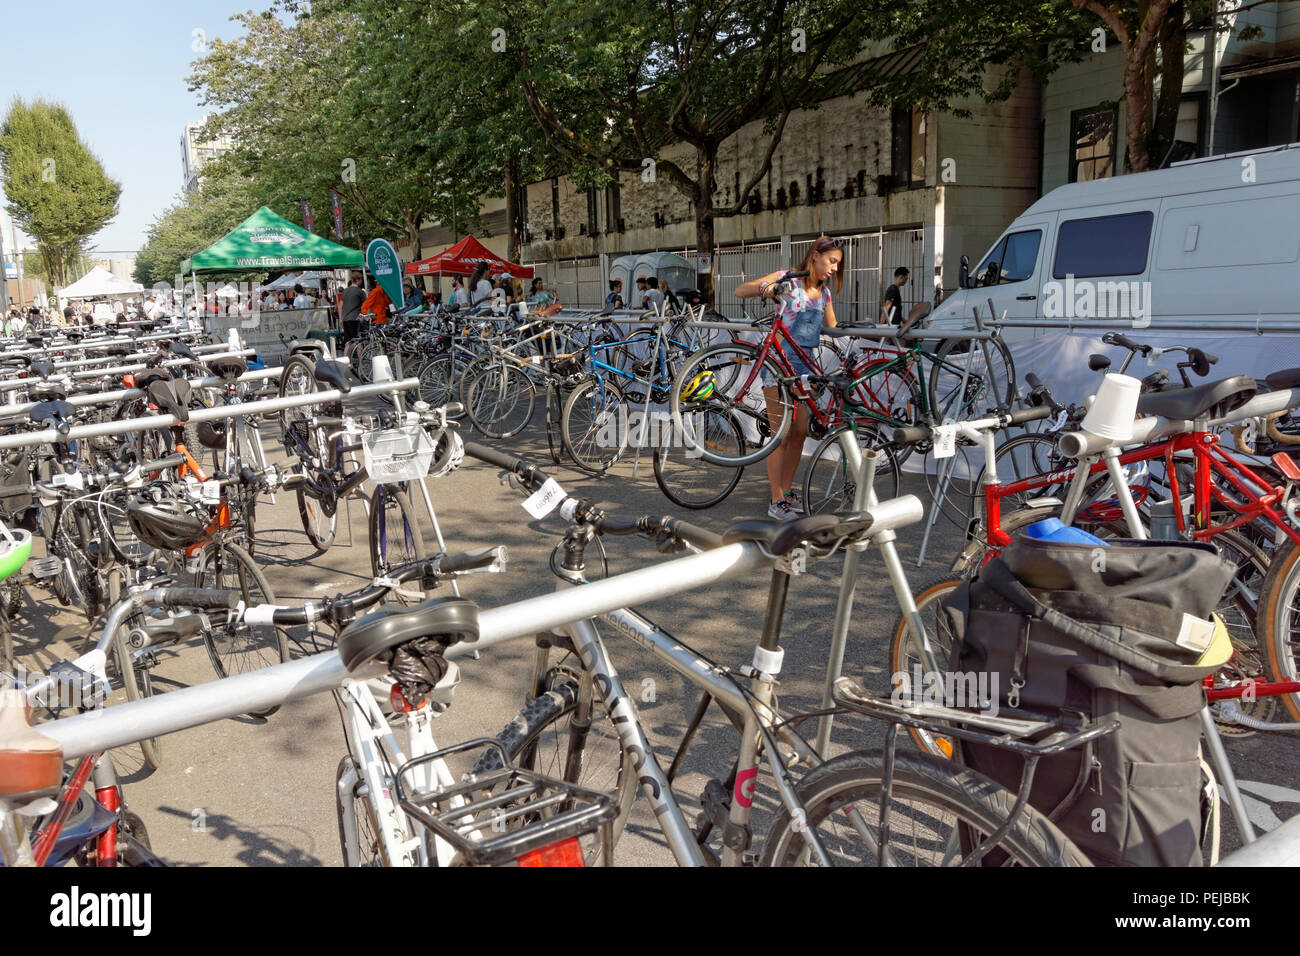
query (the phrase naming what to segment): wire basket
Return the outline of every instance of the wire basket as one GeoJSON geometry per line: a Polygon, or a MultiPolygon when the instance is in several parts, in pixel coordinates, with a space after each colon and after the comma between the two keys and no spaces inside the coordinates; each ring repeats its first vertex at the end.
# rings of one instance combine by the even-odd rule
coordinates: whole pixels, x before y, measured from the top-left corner
{"type": "Polygon", "coordinates": [[[612,865],[612,825],[618,809],[611,796],[510,765],[499,741],[479,737],[406,762],[397,773],[396,797],[403,810],[449,844],[472,866],[528,865],[537,866],[572,864],[547,862],[551,854],[566,843],[575,851],[578,838],[599,833],[604,866],[612,865]],[[467,776],[463,782],[420,793],[410,793],[411,772],[456,753],[477,749],[491,749],[499,759],[496,768],[467,776]]]}
{"type": "Polygon", "coordinates": [[[417,423],[400,427],[371,432],[362,436],[362,449],[365,466],[369,477],[378,484],[396,483],[422,479],[428,473],[437,447],[423,427],[417,423]]]}

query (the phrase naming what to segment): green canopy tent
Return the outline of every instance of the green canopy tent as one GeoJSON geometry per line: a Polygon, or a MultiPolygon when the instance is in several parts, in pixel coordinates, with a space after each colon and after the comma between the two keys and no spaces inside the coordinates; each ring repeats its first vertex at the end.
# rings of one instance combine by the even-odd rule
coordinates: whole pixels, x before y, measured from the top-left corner
{"type": "MultiPolygon", "coordinates": [[[[189,273],[194,284],[197,272],[310,269],[327,268],[364,268],[364,252],[338,244],[316,235],[285,219],[264,206],[220,240],[181,263],[181,273],[189,273]]],[[[278,314],[275,330],[264,326],[271,324],[258,321],[258,332],[244,335],[246,342],[254,347],[274,346],[282,330],[293,337],[310,332],[311,321],[304,316],[301,322],[291,321],[291,313],[278,314]]]]}

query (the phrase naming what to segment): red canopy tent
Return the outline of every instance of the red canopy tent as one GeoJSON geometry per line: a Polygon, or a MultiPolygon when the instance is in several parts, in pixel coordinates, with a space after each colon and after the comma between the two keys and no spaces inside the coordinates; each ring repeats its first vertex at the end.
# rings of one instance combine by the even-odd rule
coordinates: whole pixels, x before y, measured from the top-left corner
{"type": "Polygon", "coordinates": [[[492,275],[504,274],[521,279],[531,279],[534,275],[534,268],[508,262],[490,251],[471,234],[459,242],[435,256],[407,264],[404,272],[409,275],[430,275],[437,274],[460,275],[470,276],[481,262],[486,262],[492,275]]]}

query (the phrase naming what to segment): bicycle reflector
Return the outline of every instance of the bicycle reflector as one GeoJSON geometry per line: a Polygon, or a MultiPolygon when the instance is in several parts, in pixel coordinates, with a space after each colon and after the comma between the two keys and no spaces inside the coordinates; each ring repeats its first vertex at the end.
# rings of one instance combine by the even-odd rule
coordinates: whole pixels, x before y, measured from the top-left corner
{"type": "Polygon", "coordinates": [[[521,867],[584,867],[582,851],[577,837],[572,837],[527,853],[517,858],[517,865],[521,867]]]}
{"type": "Polygon", "coordinates": [[[698,373],[690,380],[682,391],[682,398],[689,402],[696,402],[705,400],[713,395],[716,387],[716,375],[711,371],[705,370],[698,373]]]}
{"type": "Polygon", "coordinates": [[[408,700],[402,690],[400,683],[394,682],[391,688],[389,696],[391,706],[394,712],[403,714],[414,710],[421,706],[426,699],[422,696],[418,701],[412,702],[408,700]]]}

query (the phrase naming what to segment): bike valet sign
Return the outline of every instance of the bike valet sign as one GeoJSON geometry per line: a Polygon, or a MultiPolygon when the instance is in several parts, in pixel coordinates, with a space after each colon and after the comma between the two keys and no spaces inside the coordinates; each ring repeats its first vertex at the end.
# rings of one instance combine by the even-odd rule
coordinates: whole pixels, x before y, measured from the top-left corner
{"type": "Polygon", "coordinates": [[[366,266],[392,302],[399,306],[403,303],[401,269],[397,254],[391,243],[383,239],[374,239],[368,244],[366,252],[366,266]]]}

